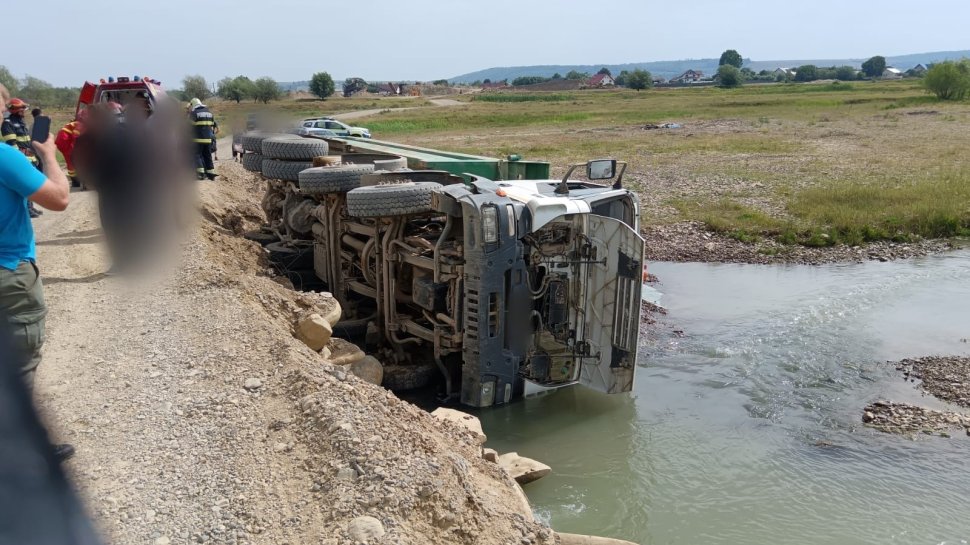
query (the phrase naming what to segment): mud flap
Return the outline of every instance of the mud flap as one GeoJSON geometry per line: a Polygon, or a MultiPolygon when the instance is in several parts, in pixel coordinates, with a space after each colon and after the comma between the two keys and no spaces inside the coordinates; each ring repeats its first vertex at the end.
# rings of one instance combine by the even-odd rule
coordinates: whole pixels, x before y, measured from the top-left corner
{"type": "Polygon", "coordinates": [[[628,392],[633,388],[638,342],[644,242],[637,232],[619,220],[591,214],[586,217],[586,232],[590,258],[586,271],[586,290],[582,312],[585,316],[582,334],[577,337],[587,344],[581,348],[584,354],[579,381],[586,387],[609,394],[628,392]]]}

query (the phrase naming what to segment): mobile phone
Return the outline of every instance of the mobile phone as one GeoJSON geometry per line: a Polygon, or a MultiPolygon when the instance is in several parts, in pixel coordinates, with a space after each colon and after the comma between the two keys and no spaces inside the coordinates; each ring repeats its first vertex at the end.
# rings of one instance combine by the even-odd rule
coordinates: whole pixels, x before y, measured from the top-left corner
{"type": "Polygon", "coordinates": [[[35,118],[32,130],[31,140],[37,142],[42,143],[46,142],[50,135],[51,119],[50,117],[41,115],[35,118]]]}

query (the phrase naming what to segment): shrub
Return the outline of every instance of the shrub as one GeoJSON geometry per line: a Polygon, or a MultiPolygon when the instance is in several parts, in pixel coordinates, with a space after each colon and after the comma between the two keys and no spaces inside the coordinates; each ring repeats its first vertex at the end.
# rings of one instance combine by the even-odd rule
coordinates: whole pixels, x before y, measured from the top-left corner
{"type": "Polygon", "coordinates": [[[922,83],[926,90],[934,94],[941,100],[963,100],[970,92],[970,60],[964,59],[958,62],[948,61],[935,64],[927,71],[922,83]]]}
{"type": "Polygon", "coordinates": [[[730,88],[740,87],[742,83],[742,77],[739,69],[733,65],[729,64],[723,64],[718,69],[717,74],[717,78],[720,83],[721,87],[730,88]]]}

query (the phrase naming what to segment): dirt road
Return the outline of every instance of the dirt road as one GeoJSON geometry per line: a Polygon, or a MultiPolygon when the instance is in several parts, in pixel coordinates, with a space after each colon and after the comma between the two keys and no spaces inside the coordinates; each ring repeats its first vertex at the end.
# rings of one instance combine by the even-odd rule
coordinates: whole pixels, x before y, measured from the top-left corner
{"type": "MultiPolygon", "coordinates": [[[[344,121],[367,117],[385,112],[396,112],[426,108],[430,106],[417,106],[413,107],[393,108],[360,110],[333,115],[335,119],[344,121]]],[[[452,107],[465,105],[466,103],[452,99],[442,98],[429,98],[428,101],[432,103],[434,107],[452,107]]]]}
{"type": "Polygon", "coordinates": [[[74,443],[78,454],[67,464],[95,520],[111,543],[165,544],[184,543],[491,543],[550,542],[553,533],[533,522],[508,476],[495,465],[483,460],[475,439],[455,426],[442,424],[379,387],[367,384],[328,364],[291,335],[294,317],[313,310],[323,296],[295,293],[268,276],[259,246],[239,237],[232,229],[251,228],[258,219],[262,182],[233,163],[221,163],[224,181],[201,185],[203,218],[183,246],[181,259],[163,279],[135,283],[102,274],[108,268],[92,193],[74,193],[67,213],[46,213],[36,224],[39,257],[49,306],[48,338],[38,376],[38,401],[57,441],[74,443]],[[361,527],[375,531],[367,539],[361,527]]]}

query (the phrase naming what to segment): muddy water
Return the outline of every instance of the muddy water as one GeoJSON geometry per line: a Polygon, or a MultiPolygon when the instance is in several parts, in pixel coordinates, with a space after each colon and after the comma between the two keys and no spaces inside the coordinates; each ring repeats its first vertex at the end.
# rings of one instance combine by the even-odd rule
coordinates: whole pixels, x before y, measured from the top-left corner
{"type": "Polygon", "coordinates": [[[960,543],[970,542],[970,439],[963,436],[908,439],[876,432],[860,426],[861,406],[880,397],[944,407],[901,381],[886,360],[931,354],[970,354],[970,301],[970,250],[904,262],[813,267],[686,264],[653,264],[650,271],[658,275],[669,315],[642,341],[636,390],[632,396],[608,397],[573,388],[481,414],[491,446],[537,458],[553,466],[554,474],[525,488],[538,514],[559,530],[624,538],[644,544],[697,543],[765,544],[960,543]]]}

